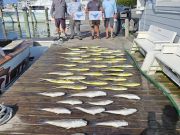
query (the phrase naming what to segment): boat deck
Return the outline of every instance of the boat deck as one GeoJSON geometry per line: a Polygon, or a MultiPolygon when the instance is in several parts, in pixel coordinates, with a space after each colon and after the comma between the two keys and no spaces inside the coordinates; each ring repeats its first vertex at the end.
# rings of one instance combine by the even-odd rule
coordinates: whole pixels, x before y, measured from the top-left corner
{"type": "MultiPolygon", "coordinates": [[[[85,39],[80,42],[76,40],[69,41],[62,46],[53,46],[23,74],[7,92],[0,98],[0,102],[14,107],[16,111],[14,116],[7,124],[0,126],[0,134],[23,134],[27,135],[31,134],[36,135],[70,135],[76,133],[84,133],[88,135],[138,135],[147,128],[148,120],[147,122],[148,112],[155,112],[157,120],[161,125],[167,121],[162,120],[162,116],[165,117],[168,111],[168,109],[171,103],[163,93],[155,88],[154,86],[145,79],[135,67],[131,68],[123,68],[125,71],[134,75],[126,78],[128,83],[133,82],[140,83],[141,85],[137,87],[130,87],[125,91],[118,91],[106,90],[99,88],[102,86],[91,86],[90,84],[86,90],[77,91],[77,90],[58,89],[54,88],[61,85],[52,83],[46,81],[42,81],[42,78],[58,79],[58,75],[48,75],[47,73],[55,71],[67,71],[67,67],[59,66],[55,64],[67,64],[69,60],[63,59],[68,56],[61,53],[70,52],[69,47],[74,48],[85,46],[91,47],[95,44],[102,47],[106,47],[112,50],[120,49],[123,53],[123,48],[128,46],[128,41],[124,39],[117,39],[111,40],[101,39],[100,41],[96,40],[92,41],[85,39]],[[129,108],[136,108],[138,111],[132,115],[126,116],[110,114],[103,112],[99,114],[93,115],[88,114],[74,108],[74,107],[78,106],[86,108],[87,107],[93,107],[86,102],[90,101],[94,101],[105,100],[103,99],[115,101],[111,104],[103,107],[107,110],[129,108]],[[85,102],[81,105],[76,105],[58,104],[57,101],[65,99],[70,99],[69,94],[87,91],[95,91],[99,90],[107,92],[107,96],[93,98],[81,97],[75,97],[85,102]],[[83,119],[88,121],[88,125],[84,127],[73,129],[67,129],[43,123],[48,120],[71,119],[83,119]],[[108,121],[110,120],[124,120],[128,122],[128,126],[120,128],[101,126],[96,126],[95,123],[100,122],[108,121]],[[41,108],[52,108],[55,107],[64,107],[71,110],[73,114],[55,114],[50,112],[42,111],[41,108]],[[142,100],[130,100],[123,98],[115,98],[114,94],[130,93],[138,95],[142,100]],[[65,96],[55,97],[53,98],[37,94],[43,92],[58,92],[66,92],[65,96]]],[[[101,70],[92,68],[91,71],[101,72],[105,75],[102,77],[87,77],[86,81],[98,80],[107,76],[108,73],[101,70]]],[[[85,64],[77,64],[79,68],[87,68],[94,64],[99,64],[102,62],[91,61],[91,63],[85,64]]],[[[126,55],[116,57],[122,57],[127,59],[126,61],[113,64],[111,65],[132,64],[130,58],[126,55]]],[[[180,132],[180,122],[176,120],[176,130],[180,132]]],[[[82,75],[83,72],[74,72],[75,75],[82,75]]],[[[108,81],[108,86],[112,86],[114,82],[108,81]]],[[[76,81],[76,84],[82,84],[84,83],[76,81]]],[[[111,54],[102,54],[108,56],[111,54]]],[[[100,56],[91,56],[94,58],[100,56]]],[[[108,67],[112,66],[108,63],[108,67]]]]}

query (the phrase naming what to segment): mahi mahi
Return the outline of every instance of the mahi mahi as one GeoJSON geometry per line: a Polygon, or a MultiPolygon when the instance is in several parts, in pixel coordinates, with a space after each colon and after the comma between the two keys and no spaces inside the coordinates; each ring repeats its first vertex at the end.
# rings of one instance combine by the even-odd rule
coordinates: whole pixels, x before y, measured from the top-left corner
{"type": "Polygon", "coordinates": [[[131,65],[126,64],[122,65],[115,65],[111,67],[120,68],[132,68],[134,66],[131,65]]]}
{"type": "Polygon", "coordinates": [[[73,97],[87,97],[92,98],[101,96],[105,96],[108,94],[106,92],[100,91],[86,91],[88,92],[83,92],[70,95],[73,97]]]}
{"type": "Polygon", "coordinates": [[[59,66],[70,67],[75,67],[77,65],[75,64],[55,64],[59,66]]]}
{"type": "Polygon", "coordinates": [[[65,76],[67,77],[63,77],[62,79],[73,80],[83,80],[87,78],[84,76],[65,76]]]}
{"type": "Polygon", "coordinates": [[[76,99],[65,99],[67,100],[63,100],[56,102],[59,103],[67,104],[74,105],[80,104],[84,103],[80,100],[76,99]]]}
{"type": "Polygon", "coordinates": [[[83,73],[83,75],[90,76],[103,76],[103,73],[99,72],[86,72],[88,73],[83,73]]]}
{"type": "Polygon", "coordinates": [[[113,84],[119,86],[131,87],[135,87],[140,86],[140,83],[120,83],[116,84],[113,84]]]}
{"type": "Polygon", "coordinates": [[[79,107],[75,107],[75,108],[84,112],[90,114],[94,115],[105,111],[105,108],[101,107],[95,107],[85,108],[79,107]]]}
{"type": "Polygon", "coordinates": [[[87,86],[79,85],[75,84],[77,85],[64,85],[56,88],[59,88],[70,89],[75,90],[82,90],[87,89],[87,86]]]}
{"type": "Polygon", "coordinates": [[[45,92],[41,93],[38,93],[38,94],[51,97],[57,97],[65,95],[65,93],[63,92],[45,92]]]}
{"type": "Polygon", "coordinates": [[[134,75],[131,73],[127,73],[123,72],[125,73],[110,73],[106,75],[117,76],[124,77],[128,77],[134,75]]]}
{"type": "Polygon", "coordinates": [[[124,78],[114,77],[110,77],[106,78],[101,78],[101,80],[112,81],[126,81],[128,79],[124,78]]]}
{"type": "Polygon", "coordinates": [[[107,85],[108,83],[104,81],[79,81],[85,84],[91,85],[100,86],[107,85]]]}
{"type": "Polygon", "coordinates": [[[41,79],[52,83],[63,84],[74,84],[75,82],[68,80],[58,79],[60,80],[54,79],[41,79]]]}
{"type": "Polygon", "coordinates": [[[108,105],[113,103],[113,101],[111,100],[102,100],[98,101],[88,102],[86,102],[92,105],[98,105],[99,107],[99,105],[103,106],[108,105]]]}
{"type": "Polygon", "coordinates": [[[125,70],[118,68],[109,68],[102,71],[108,71],[117,72],[121,72],[125,70]]]}
{"type": "Polygon", "coordinates": [[[106,68],[108,66],[106,65],[91,65],[92,68],[106,68]]]}
{"type": "Polygon", "coordinates": [[[125,87],[118,87],[114,86],[110,86],[108,87],[101,87],[101,89],[111,90],[116,91],[124,91],[128,89],[125,87]]]}
{"type": "Polygon", "coordinates": [[[60,127],[67,129],[76,128],[83,127],[87,125],[87,121],[86,121],[82,119],[60,119],[62,120],[57,120],[45,121],[46,124],[48,124],[60,127]]]}
{"type": "Polygon", "coordinates": [[[85,71],[89,71],[89,68],[71,68],[66,70],[75,71],[81,71],[79,72],[83,71],[81,72],[85,71]]]}
{"type": "Polygon", "coordinates": [[[132,108],[127,109],[129,108],[123,108],[125,109],[115,110],[111,110],[105,111],[105,112],[113,114],[117,114],[124,115],[125,116],[130,115],[138,111],[136,110],[138,109],[132,108]]]}
{"type": "Polygon", "coordinates": [[[114,97],[120,97],[129,99],[140,100],[140,97],[134,94],[117,94],[119,95],[114,95],[114,97]]]}
{"type": "Polygon", "coordinates": [[[56,108],[45,108],[41,109],[41,110],[50,112],[58,114],[71,114],[71,111],[69,109],[58,107],[54,107],[56,108]]]}
{"type": "Polygon", "coordinates": [[[84,60],[72,60],[71,62],[77,63],[84,64],[90,63],[92,61],[84,60]]]}
{"type": "Polygon", "coordinates": [[[46,73],[52,75],[57,75],[64,76],[73,75],[75,73],[64,71],[61,71],[57,72],[52,72],[46,73]]]}
{"type": "Polygon", "coordinates": [[[118,128],[121,127],[128,126],[128,122],[127,122],[123,120],[115,120],[111,121],[101,122],[96,123],[96,125],[105,126],[109,126],[118,128]]]}

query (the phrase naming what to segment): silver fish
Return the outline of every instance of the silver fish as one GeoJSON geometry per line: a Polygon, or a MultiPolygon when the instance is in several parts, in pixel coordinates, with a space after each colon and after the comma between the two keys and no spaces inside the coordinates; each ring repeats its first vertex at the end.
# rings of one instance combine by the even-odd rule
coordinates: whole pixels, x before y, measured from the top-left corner
{"type": "Polygon", "coordinates": [[[75,73],[64,71],[65,72],[60,71],[58,72],[51,72],[47,74],[53,75],[57,75],[64,76],[73,75],[75,73]]]}
{"type": "Polygon", "coordinates": [[[130,99],[140,100],[141,98],[138,96],[134,94],[117,94],[119,95],[114,95],[114,97],[120,97],[130,99]]]}
{"type": "Polygon", "coordinates": [[[60,103],[74,105],[80,104],[84,103],[80,100],[76,99],[67,99],[65,100],[59,101],[56,103],[60,103]]]}
{"type": "Polygon", "coordinates": [[[79,107],[75,107],[75,108],[84,112],[90,114],[94,115],[105,111],[105,108],[99,107],[95,107],[85,108],[79,107]]]}
{"type": "Polygon", "coordinates": [[[41,93],[38,93],[38,94],[51,97],[57,97],[65,95],[65,93],[63,92],[45,92],[41,93]]]}
{"type": "Polygon", "coordinates": [[[115,120],[111,121],[101,122],[96,123],[96,125],[105,126],[109,126],[118,128],[121,127],[128,126],[128,122],[127,122],[123,120],[115,120]]]}
{"type": "Polygon", "coordinates": [[[69,109],[58,107],[54,107],[56,108],[44,108],[40,110],[51,112],[58,114],[71,114],[71,111],[69,109]]]}
{"type": "Polygon", "coordinates": [[[126,108],[118,110],[111,110],[105,111],[105,112],[113,114],[118,114],[126,116],[134,113],[137,112],[137,109],[131,108],[128,109],[126,108]]]}
{"type": "Polygon", "coordinates": [[[87,78],[84,76],[65,76],[67,77],[63,77],[62,79],[73,80],[83,80],[87,78]]]}
{"type": "Polygon", "coordinates": [[[87,121],[86,121],[82,119],[64,119],[60,120],[55,120],[49,121],[45,121],[46,124],[48,124],[60,127],[67,129],[76,128],[83,127],[87,125],[87,121]]]}
{"type": "Polygon", "coordinates": [[[89,97],[90,98],[102,96],[106,96],[108,94],[106,92],[100,91],[89,91],[85,92],[82,92],[70,95],[73,96],[74,96],[77,97],[75,96],[82,97],[89,97]]]}
{"type": "Polygon", "coordinates": [[[111,100],[100,100],[102,101],[99,101],[87,102],[92,105],[99,105],[103,106],[108,105],[114,102],[111,100]]]}

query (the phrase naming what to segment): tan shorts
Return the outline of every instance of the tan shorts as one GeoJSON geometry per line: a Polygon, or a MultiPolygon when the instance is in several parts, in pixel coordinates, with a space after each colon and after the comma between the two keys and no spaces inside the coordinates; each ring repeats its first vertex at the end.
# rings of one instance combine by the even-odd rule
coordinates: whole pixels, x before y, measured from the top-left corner
{"type": "Polygon", "coordinates": [[[91,27],[94,27],[96,25],[100,25],[100,20],[90,20],[89,23],[91,27]]]}

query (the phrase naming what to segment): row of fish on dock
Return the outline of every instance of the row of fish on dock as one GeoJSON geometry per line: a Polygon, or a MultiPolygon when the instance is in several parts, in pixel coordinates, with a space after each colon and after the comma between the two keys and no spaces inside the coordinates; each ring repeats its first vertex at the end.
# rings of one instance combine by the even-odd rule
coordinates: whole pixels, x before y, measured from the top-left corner
{"type": "MultiPolygon", "coordinates": [[[[135,114],[138,110],[135,108],[131,108],[115,109],[107,110],[105,107],[114,103],[114,101],[109,99],[105,99],[89,101],[83,101],[75,97],[97,98],[98,97],[108,97],[108,91],[127,91],[129,87],[133,88],[141,85],[138,83],[130,82],[128,77],[133,76],[133,73],[124,72],[126,68],[133,68],[133,66],[129,64],[125,64],[126,58],[123,57],[126,55],[119,50],[110,50],[110,49],[97,46],[90,46],[92,47],[66,48],[69,50],[66,52],[60,53],[60,58],[64,59],[64,63],[56,64],[56,66],[60,67],[60,71],[50,72],[46,74],[54,78],[40,78],[41,81],[50,83],[55,84],[52,89],[58,90],[55,92],[41,92],[37,94],[41,95],[46,96],[53,98],[60,97],[66,97],[66,99],[57,101],[56,104],[70,104],[73,108],[88,114],[93,115],[104,113],[119,115],[125,116],[135,114]],[[80,106],[85,103],[93,106],[94,107],[84,108],[80,106]],[[87,90],[89,86],[94,88],[92,90],[87,90]],[[68,91],[71,89],[72,93],[68,91]],[[107,92],[103,91],[107,89],[107,92]]],[[[45,123],[68,129],[73,128],[83,127],[88,125],[88,121],[84,119],[79,118],[77,119],[69,119],[53,120],[45,121],[45,123]]],[[[128,122],[124,120],[113,120],[109,121],[98,122],[94,124],[97,126],[109,126],[117,128],[120,127],[128,126],[128,122]]],[[[72,111],[70,109],[62,107],[56,107],[52,108],[41,108],[40,110],[54,113],[59,114],[64,114],[71,115],[72,111]]],[[[117,93],[112,96],[115,98],[125,98],[129,100],[134,100],[139,101],[141,98],[137,95],[130,93],[123,93],[117,94],[117,93]]]]}

